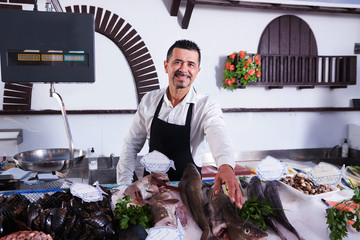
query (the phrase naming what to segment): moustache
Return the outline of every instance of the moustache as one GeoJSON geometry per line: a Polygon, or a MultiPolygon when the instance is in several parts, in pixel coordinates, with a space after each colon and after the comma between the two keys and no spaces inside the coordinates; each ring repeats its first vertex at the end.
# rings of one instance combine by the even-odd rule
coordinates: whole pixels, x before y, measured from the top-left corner
{"type": "Polygon", "coordinates": [[[189,73],[180,71],[181,70],[177,70],[175,73],[175,76],[181,77],[182,76],[186,76],[191,79],[191,75],[189,73]]]}

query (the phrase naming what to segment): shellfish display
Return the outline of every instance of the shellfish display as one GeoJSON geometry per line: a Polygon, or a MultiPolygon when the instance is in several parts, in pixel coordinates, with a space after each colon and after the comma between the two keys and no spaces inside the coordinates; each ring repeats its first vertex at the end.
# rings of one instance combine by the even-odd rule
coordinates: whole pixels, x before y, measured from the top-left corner
{"type": "Polygon", "coordinates": [[[113,213],[110,206],[109,197],[105,196],[102,201],[92,202],[85,202],[81,199],[72,195],[69,190],[64,190],[50,194],[45,192],[44,196],[35,201],[30,201],[26,196],[17,193],[6,196],[0,196],[0,237],[20,231],[38,231],[49,235],[54,239],[112,239],[116,239],[116,232],[113,223],[113,213]]]}

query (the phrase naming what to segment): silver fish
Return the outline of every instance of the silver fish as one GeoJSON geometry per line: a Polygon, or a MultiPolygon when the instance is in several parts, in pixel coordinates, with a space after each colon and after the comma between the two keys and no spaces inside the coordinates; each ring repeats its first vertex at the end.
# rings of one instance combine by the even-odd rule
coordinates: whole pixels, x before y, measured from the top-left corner
{"type": "MultiPolygon", "coordinates": [[[[257,200],[259,202],[263,199],[265,199],[263,186],[259,178],[260,177],[253,176],[255,177],[252,177],[247,187],[247,189],[248,197],[251,198],[252,196],[256,196],[258,197],[257,200]]],[[[277,227],[273,220],[271,218],[267,217],[263,220],[265,220],[266,225],[273,229],[282,240],[286,240],[286,239],[277,227]]]]}
{"type": "Polygon", "coordinates": [[[268,234],[262,230],[251,223],[244,220],[236,213],[235,205],[231,203],[231,202],[228,196],[221,192],[217,195],[215,195],[214,187],[208,187],[208,191],[204,190],[204,192],[207,196],[208,202],[208,210],[210,223],[212,230],[213,235],[218,239],[225,239],[234,240],[241,239],[246,240],[263,239],[267,238],[268,234]]]}
{"type": "Polygon", "coordinates": [[[160,192],[161,188],[165,188],[168,184],[169,186],[170,181],[167,174],[165,173],[152,173],[135,182],[125,189],[124,193],[125,197],[126,195],[130,197],[130,199],[138,201],[140,203],[145,203],[147,199],[149,199],[160,192]]]}
{"type": "Polygon", "coordinates": [[[272,181],[268,181],[266,182],[266,186],[264,192],[264,196],[273,204],[276,217],[275,217],[278,222],[287,229],[295,235],[300,240],[304,239],[298,234],[298,233],[294,227],[291,224],[286,216],[280,197],[279,192],[279,182],[274,180],[272,181]]]}
{"type": "Polygon", "coordinates": [[[201,177],[197,169],[194,164],[191,163],[186,166],[179,184],[179,189],[181,198],[185,206],[187,207],[193,218],[203,232],[202,231],[201,240],[211,239],[212,236],[209,224],[205,215],[205,207],[204,198],[202,192],[202,184],[201,177]]]}

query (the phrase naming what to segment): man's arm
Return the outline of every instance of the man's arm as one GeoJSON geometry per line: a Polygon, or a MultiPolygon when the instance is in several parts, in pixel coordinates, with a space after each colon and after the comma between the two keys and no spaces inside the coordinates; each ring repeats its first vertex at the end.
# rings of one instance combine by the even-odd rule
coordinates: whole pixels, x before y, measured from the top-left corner
{"type": "Polygon", "coordinates": [[[209,107],[204,119],[204,131],[212,153],[214,159],[218,167],[218,171],[215,177],[214,183],[215,193],[218,194],[221,189],[221,185],[225,183],[228,187],[230,200],[236,203],[237,208],[241,208],[243,202],[243,197],[237,180],[234,172],[235,164],[233,150],[233,145],[230,137],[227,130],[221,109],[216,103],[211,103],[209,107]]]}
{"type": "Polygon", "coordinates": [[[121,152],[119,161],[117,165],[117,184],[128,184],[132,183],[134,171],[136,167],[137,155],[143,147],[146,140],[147,131],[146,130],[145,120],[142,108],[141,102],[135,115],[129,131],[125,137],[121,152]]]}

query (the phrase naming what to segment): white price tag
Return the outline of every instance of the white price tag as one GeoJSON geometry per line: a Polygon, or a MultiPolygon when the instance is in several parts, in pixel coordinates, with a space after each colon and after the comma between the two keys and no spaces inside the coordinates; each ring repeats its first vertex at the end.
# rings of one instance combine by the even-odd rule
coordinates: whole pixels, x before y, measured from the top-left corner
{"type": "Polygon", "coordinates": [[[260,179],[265,180],[263,181],[279,180],[283,175],[286,169],[286,168],[285,164],[284,164],[277,159],[270,156],[268,156],[260,162],[257,166],[255,170],[259,175],[260,179]]]}
{"type": "Polygon", "coordinates": [[[87,202],[91,202],[100,201],[103,199],[102,192],[100,192],[98,188],[91,186],[87,184],[78,183],[74,183],[70,188],[70,190],[71,194],[80,198],[84,201],[87,202]]]}
{"type": "Polygon", "coordinates": [[[175,168],[174,161],[169,159],[167,156],[158,151],[154,150],[141,158],[140,163],[145,167],[146,171],[150,172],[151,173],[166,173],[170,168],[171,166],[175,171],[176,169],[175,168]]]}
{"type": "Polygon", "coordinates": [[[307,174],[309,178],[313,180],[316,184],[323,185],[335,185],[340,181],[341,175],[342,175],[340,170],[336,167],[328,163],[322,162],[320,162],[317,166],[313,167],[307,174]]]}
{"type": "Polygon", "coordinates": [[[149,230],[146,240],[181,240],[184,238],[185,232],[178,218],[177,221],[178,228],[170,227],[154,227],[149,230]]]}

